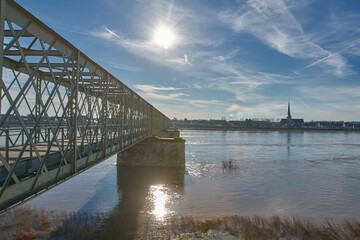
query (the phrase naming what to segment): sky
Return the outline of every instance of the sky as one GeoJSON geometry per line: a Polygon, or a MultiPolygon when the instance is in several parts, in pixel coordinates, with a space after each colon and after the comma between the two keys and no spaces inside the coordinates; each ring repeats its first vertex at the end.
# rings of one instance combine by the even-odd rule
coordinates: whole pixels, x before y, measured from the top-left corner
{"type": "Polygon", "coordinates": [[[214,0],[83,0],[71,1],[15,0],[23,7],[42,21],[136,92],[170,118],[186,119],[219,119],[223,117],[233,120],[249,118],[264,118],[277,119],[287,116],[287,105],[290,100],[293,118],[302,118],[306,121],[314,120],[353,121],[360,121],[360,0],[228,0],[224,1],[214,0]],[[173,41],[165,47],[160,45],[154,40],[157,29],[161,26],[166,26],[172,33],[173,41]]]}

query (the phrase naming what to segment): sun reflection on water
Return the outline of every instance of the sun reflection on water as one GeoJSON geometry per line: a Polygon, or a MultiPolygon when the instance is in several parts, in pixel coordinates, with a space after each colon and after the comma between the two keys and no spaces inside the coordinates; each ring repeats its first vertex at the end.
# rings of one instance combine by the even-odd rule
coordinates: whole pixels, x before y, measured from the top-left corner
{"type": "Polygon", "coordinates": [[[156,220],[164,220],[164,217],[169,213],[169,209],[167,209],[167,203],[169,199],[169,195],[167,194],[167,190],[165,186],[163,185],[152,185],[154,186],[150,186],[150,197],[154,205],[153,209],[151,213],[158,219],[156,220]]]}

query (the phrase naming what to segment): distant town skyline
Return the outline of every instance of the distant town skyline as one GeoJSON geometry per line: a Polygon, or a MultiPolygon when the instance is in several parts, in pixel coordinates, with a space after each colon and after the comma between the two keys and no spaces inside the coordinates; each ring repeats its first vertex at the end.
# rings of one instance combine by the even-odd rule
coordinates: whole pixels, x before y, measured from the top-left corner
{"type": "Polygon", "coordinates": [[[255,0],[221,1],[214,0],[190,1],[163,0],[151,1],[140,0],[132,1],[99,0],[79,1],[34,1],[14,0],[135,91],[170,118],[207,119],[219,119],[230,116],[234,119],[251,118],[286,118],[288,101],[291,101],[291,110],[293,118],[302,118],[306,121],[314,120],[355,121],[360,120],[360,33],[358,26],[360,19],[360,2],[355,0],[342,1],[332,0],[306,1],[284,0],[255,0]]]}

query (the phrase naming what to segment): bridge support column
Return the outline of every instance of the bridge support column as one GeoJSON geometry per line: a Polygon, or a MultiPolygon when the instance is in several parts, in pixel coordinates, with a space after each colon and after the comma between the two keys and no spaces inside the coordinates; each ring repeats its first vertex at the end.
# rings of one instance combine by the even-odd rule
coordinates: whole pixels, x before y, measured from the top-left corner
{"type": "Polygon", "coordinates": [[[158,133],[157,136],[153,136],[144,140],[137,144],[123,151],[117,155],[117,162],[119,166],[137,166],[160,167],[185,167],[185,140],[179,137],[179,130],[165,130],[158,133]]]}

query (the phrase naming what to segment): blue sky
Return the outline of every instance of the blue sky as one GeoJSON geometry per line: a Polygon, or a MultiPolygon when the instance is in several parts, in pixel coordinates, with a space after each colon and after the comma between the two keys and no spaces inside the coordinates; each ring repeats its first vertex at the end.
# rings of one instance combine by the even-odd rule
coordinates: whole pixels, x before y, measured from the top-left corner
{"type": "Polygon", "coordinates": [[[246,1],[190,0],[103,0],[69,1],[17,0],[17,2],[147,100],[170,118],[203,119],[229,117],[233,119],[252,118],[283,118],[287,113],[287,102],[291,100],[293,117],[303,118],[307,121],[314,120],[360,120],[360,81],[359,77],[360,65],[360,0],[303,0],[250,0],[246,1]],[[166,49],[154,43],[154,33],[159,25],[166,25],[174,32],[175,41],[166,49]]]}

